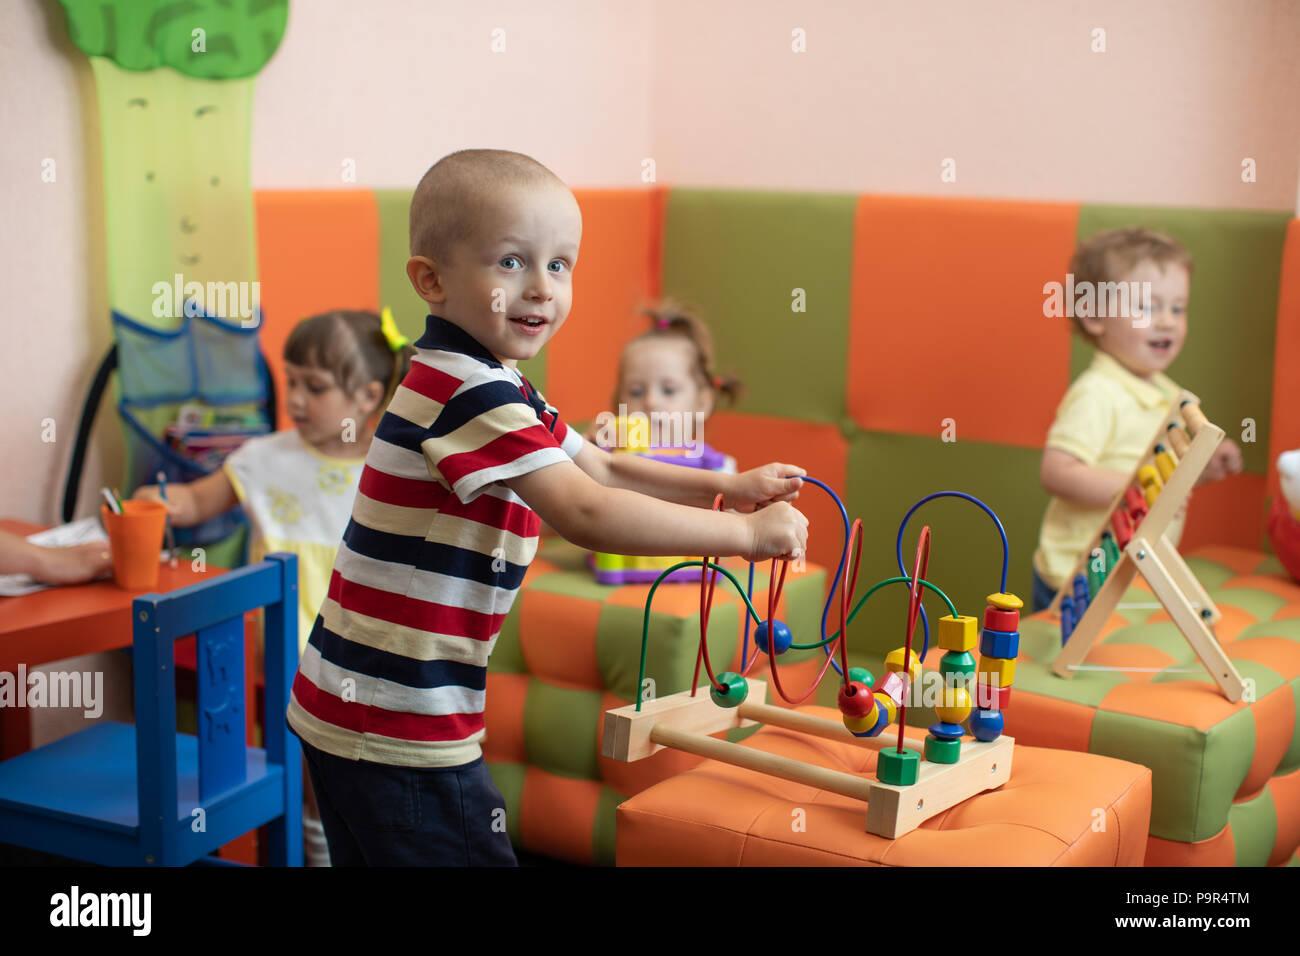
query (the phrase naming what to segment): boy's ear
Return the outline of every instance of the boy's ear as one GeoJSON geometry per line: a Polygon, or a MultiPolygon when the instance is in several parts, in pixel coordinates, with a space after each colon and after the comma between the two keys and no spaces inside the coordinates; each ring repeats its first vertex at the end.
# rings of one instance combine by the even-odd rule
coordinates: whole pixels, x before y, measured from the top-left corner
{"type": "Polygon", "coordinates": [[[1076,318],[1084,330],[1095,341],[1100,339],[1104,330],[1104,319],[1098,316],[1086,314],[1077,314],[1076,318]]]}
{"type": "Polygon", "coordinates": [[[435,261],[425,256],[411,256],[406,265],[406,273],[417,295],[429,304],[440,304],[446,300],[446,292],[441,281],[441,271],[435,261]]]}

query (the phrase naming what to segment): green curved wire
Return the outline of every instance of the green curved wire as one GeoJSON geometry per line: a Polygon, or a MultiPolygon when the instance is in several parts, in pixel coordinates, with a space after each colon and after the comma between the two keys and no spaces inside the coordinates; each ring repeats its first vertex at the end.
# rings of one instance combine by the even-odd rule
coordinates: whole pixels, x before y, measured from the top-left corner
{"type": "MultiPolygon", "coordinates": [[[[731,582],[755,619],[762,620],[742,586],[730,571],[713,562],[691,560],[677,563],[666,569],[655,579],[648,593],[644,611],[639,672],[636,688],[636,712],[640,713],[642,702],[642,688],[644,684],[648,647],[648,635],[653,598],[657,589],[669,575],[680,569],[691,567],[699,567],[703,569],[715,569],[731,582]]],[[[882,587],[889,584],[904,582],[911,583],[911,577],[899,576],[880,581],[871,587],[858,602],[848,616],[847,622],[851,622],[869,598],[882,587]]],[[[941,597],[954,617],[958,616],[955,605],[940,588],[920,578],[919,583],[941,597]]],[[[823,647],[836,639],[841,632],[837,631],[825,640],[805,645],[791,643],[791,649],[809,649],[823,647]]]]}

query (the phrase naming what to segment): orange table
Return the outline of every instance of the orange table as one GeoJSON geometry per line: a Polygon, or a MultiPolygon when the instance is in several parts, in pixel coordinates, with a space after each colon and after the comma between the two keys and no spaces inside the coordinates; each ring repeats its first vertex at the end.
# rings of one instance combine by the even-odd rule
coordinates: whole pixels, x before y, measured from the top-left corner
{"type": "MultiPolygon", "coordinates": [[[[0,598],[0,670],[15,674],[20,663],[29,668],[89,653],[126,647],[132,644],[131,608],[133,599],[146,591],[121,591],[110,578],[82,585],[52,587],[25,596],[0,598]]],[[[31,734],[26,708],[0,709],[0,760],[27,751],[31,734]]],[[[201,573],[192,569],[191,562],[181,561],[174,569],[165,564],[160,567],[158,583],[152,592],[165,593],[223,573],[226,569],[209,567],[201,573]]],[[[15,520],[0,519],[0,529],[25,536],[43,530],[43,526],[15,520]]]]}

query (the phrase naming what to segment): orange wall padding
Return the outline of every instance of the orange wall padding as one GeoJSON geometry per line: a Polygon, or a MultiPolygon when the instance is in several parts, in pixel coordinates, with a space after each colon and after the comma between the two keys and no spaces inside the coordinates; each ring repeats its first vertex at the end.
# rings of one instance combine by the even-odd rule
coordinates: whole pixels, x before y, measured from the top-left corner
{"type": "Polygon", "coordinates": [[[282,357],[284,343],[298,321],[313,314],[334,309],[377,309],[379,297],[379,225],[374,195],[369,190],[257,191],[254,196],[264,326],[261,332],[261,344],[272,371],[280,401],[277,429],[293,427],[285,411],[285,385],[282,357]]]}
{"type": "MultiPolygon", "coordinates": [[[[1265,478],[1261,475],[1242,473],[1195,488],[1189,500],[1187,520],[1179,548],[1183,553],[1208,545],[1233,545],[1257,551],[1263,546],[1265,515],[1265,478]]],[[[1270,464],[1270,473],[1275,470],[1270,464]]]]}
{"type": "Polygon", "coordinates": [[[1273,395],[1267,493],[1270,497],[1279,493],[1276,459],[1282,452],[1300,448],[1300,219],[1292,219],[1288,225],[1283,253],[1276,336],[1273,395]]]}
{"type": "Polygon", "coordinates": [[[943,419],[955,419],[957,438],[1041,448],[1056,408],[1069,383],[1070,335],[1067,319],[1043,317],[1045,281],[1062,281],[1075,244],[1079,205],[863,195],[858,201],[854,227],[847,406],[857,425],[871,430],[940,437],[943,419]]]}
{"type": "Polygon", "coordinates": [[[547,362],[546,397],[569,422],[588,421],[611,407],[619,359],[624,343],[647,328],[648,321],[636,314],[637,306],[659,295],[659,256],[662,216],[663,188],[645,190],[576,190],[583,218],[582,244],[574,277],[573,308],[561,331],[546,347],[547,362]]]}

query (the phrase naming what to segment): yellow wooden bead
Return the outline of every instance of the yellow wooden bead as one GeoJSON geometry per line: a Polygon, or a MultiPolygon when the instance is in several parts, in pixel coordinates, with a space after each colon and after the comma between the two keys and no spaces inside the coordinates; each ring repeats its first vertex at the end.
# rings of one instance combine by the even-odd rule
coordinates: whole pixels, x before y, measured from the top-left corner
{"type": "Polygon", "coordinates": [[[878,707],[883,707],[887,716],[887,724],[895,723],[897,718],[897,706],[893,700],[884,694],[875,696],[875,702],[878,707]]]}
{"type": "Polygon", "coordinates": [[[979,680],[992,686],[1007,687],[1013,685],[1016,661],[1012,659],[982,657],[978,667],[979,680]]]}
{"type": "Polygon", "coordinates": [[[940,703],[936,708],[936,712],[940,720],[947,723],[958,724],[965,720],[970,713],[972,708],[970,693],[964,686],[945,687],[941,694],[940,703]]]}
{"type": "MultiPolygon", "coordinates": [[[[890,652],[886,657],[885,661],[886,671],[902,673],[905,655],[905,648],[900,647],[890,652]]],[[[913,650],[910,656],[908,674],[913,684],[920,680],[922,668],[917,652],[913,650]]]]}
{"type": "Polygon", "coordinates": [[[946,650],[961,652],[974,650],[978,641],[978,622],[975,617],[962,615],[956,617],[949,615],[939,619],[937,642],[939,647],[946,650]]]}
{"type": "Polygon", "coordinates": [[[1022,609],[1024,605],[1022,600],[1013,594],[1005,593],[996,593],[988,596],[987,603],[1001,610],[1018,610],[1022,609]]]}
{"type": "Polygon", "coordinates": [[[879,715],[878,704],[873,704],[871,711],[865,717],[854,717],[846,715],[842,715],[843,722],[846,728],[855,733],[863,733],[872,729],[878,721],[879,715]]]}

